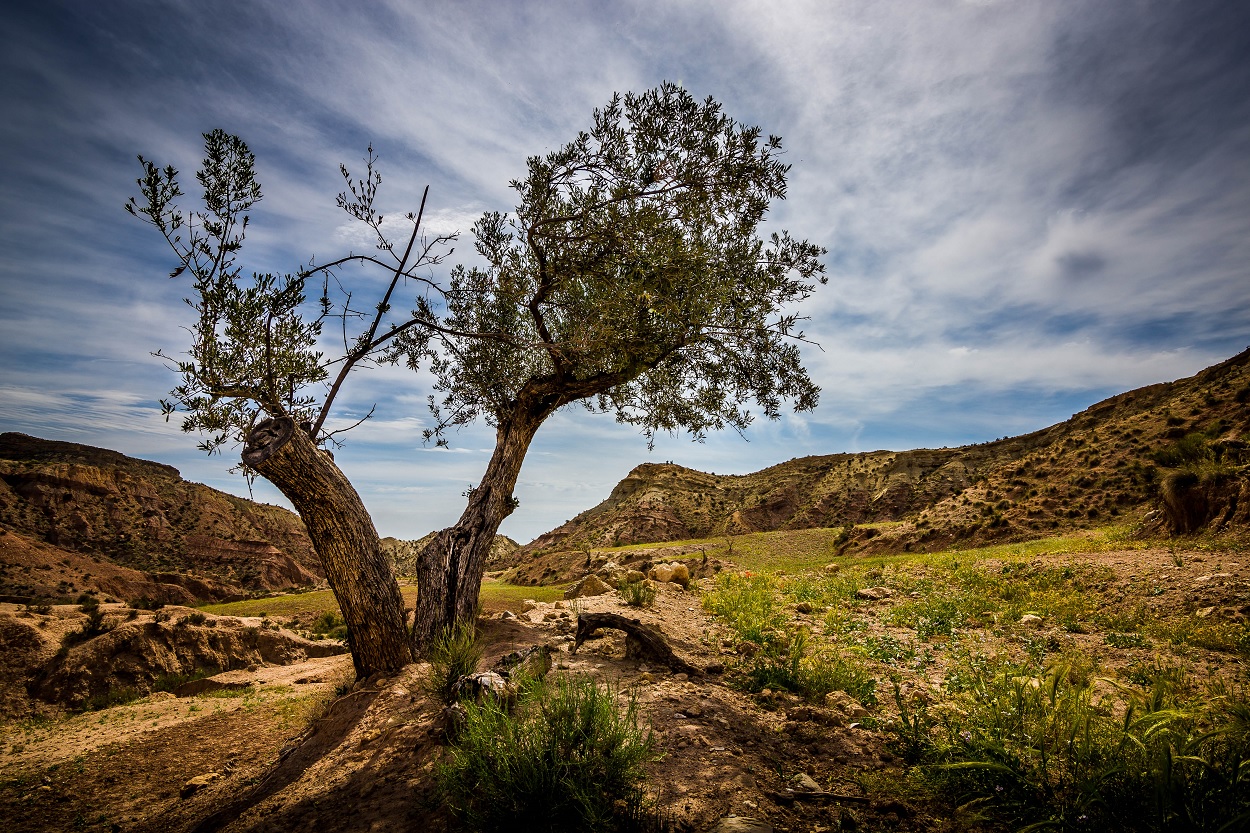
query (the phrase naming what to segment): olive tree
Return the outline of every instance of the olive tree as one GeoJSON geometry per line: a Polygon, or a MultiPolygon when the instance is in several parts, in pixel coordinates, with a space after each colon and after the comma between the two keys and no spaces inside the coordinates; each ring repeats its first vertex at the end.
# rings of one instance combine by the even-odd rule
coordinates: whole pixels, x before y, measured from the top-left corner
{"type": "Polygon", "coordinates": [[[199,175],[206,209],[185,217],[175,206],[178,172],[143,161],[142,198],[127,207],[159,228],[195,281],[191,305],[198,315],[189,360],[176,363],[183,378],[165,409],[185,411],[184,429],[208,431],[207,449],[242,440],[244,465],[277,485],[304,519],[348,622],[358,672],[390,669],[422,651],[439,632],[474,615],[489,547],[500,525],[518,506],[513,492],[528,448],[545,419],[574,402],[639,428],[649,442],[657,432],[687,431],[697,439],[726,426],[741,431],[752,422],[751,402],[768,418],[777,418],[786,399],[799,411],[815,407],[819,393],[801,364],[798,306],[824,278],[820,247],[779,232],[762,239],[757,233],[772,200],[784,199],[789,166],[780,161],[781,140],[727,117],[715,100],[697,101],[674,84],[616,97],[594,113],[590,127],[558,151],[528,159],[526,177],[511,183],[519,199],[512,213],[487,213],[473,226],[474,243],[484,265],[453,268],[443,281],[429,269],[446,258],[451,238],[422,236],[417,212],[406,248],[391,243],[373,206],[379,181],[371,151],[364,179],[349,182],[338,204],[376,233],[380,255],[348,255],[283,276],[244,275],[235,264],[251,206],[260,198],[251,154],[239,139],[217,132],[206,136],[207,157],[199,175]],[[440,532],[418,557],[418,608],[407,640],[398,588],[378,549],[376,532],[361,499],[321,446],[333,439],[325,427],[335,397],[353,369],[367,362],[396,362],[433,377],[431,442],[447,443],[447,430],[482,418],[496,430],[496,447],[457,524],[440,532]],[[338,271],[350,265],[387,268],[392,278],[383,298],[361,314],[350,297],[331,299],[330,288],[342,284],[338,271]],[[332,358],[321,352],[321,327],[329,319],[360,322],[361,332],[332,358]],[[413,282],[420,288],[407,314],[395,314],[392,297],[399,286],[413,282]],[[322,278],[320,307],[309,311],[304,289],[313,278],[322,278]]]}

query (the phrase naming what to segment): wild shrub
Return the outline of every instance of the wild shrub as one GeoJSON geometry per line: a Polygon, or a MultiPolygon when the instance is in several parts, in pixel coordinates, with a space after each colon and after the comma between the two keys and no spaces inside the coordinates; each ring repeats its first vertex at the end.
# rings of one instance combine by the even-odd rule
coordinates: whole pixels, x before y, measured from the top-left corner
{"type": "Polygon", "coordinates": [[[437,775],[442,797],[455,819],[468,831],[614,831],[634,829],[647,816],[644,765],[658,757],[653,733],[643,723],[637,702],[631,698],[620,708],[616,691],[586,678],[565,678],[555,682],[534,682],[511,714],[499,704],[464,702],[465,720],[437,775]]]}
{"type": "Polygon", "coordinates": [[[61,647],[66,648],[85,641],[106,632],[110,629],[104,619],[104,615],[100,608],[100,603],[95,597],[84,594],[77,599],[80,605],[79,610],[86,615],[87,619],[78,630],[68,632],[63,639],[61,647]]]}
{"type": "Polygon", "coordinates": [[[429,649],[428,657],[431,667],[426,682],[428,690],[448,703],[454,698],[453,691],[456,683],[461,677],[475,673],[482,658],[483,649],[474,626],[471,622],[461,622],[444,631],[429,649]]]}
{"type": "Polygon", "coordinates": [[[347,627],[344,621],[337,611],[323,611],[313,622],[310,627],[310,631],[316,639],[328,638],[343,641],[347,640],[347,627]]]}
{"type": "Polygon", "coordinates": [[[718,577],[715,589],[703,598],[703,607],[720,617],[739,638],[762,645],[775,638],[777,632],[785,627],[787,618],[782,607],[775,579],[765,575],[723,573],[718,577]]]}
{"type": "Polygon", "coordinates": [[[628,606],[645,608],[653,606],[656,596],[656,586],[645,579],[640,581],[622,583],[619,589],[620,595],[628,606]]]}

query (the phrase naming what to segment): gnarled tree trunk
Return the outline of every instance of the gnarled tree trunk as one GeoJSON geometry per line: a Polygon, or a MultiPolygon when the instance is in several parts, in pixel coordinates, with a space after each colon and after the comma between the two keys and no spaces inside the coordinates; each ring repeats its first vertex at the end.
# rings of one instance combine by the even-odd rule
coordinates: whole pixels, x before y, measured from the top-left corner
{"type": "Polygon", "coordinates": [[[457,622],[472,622],[477,612],[482,577],[491,547],[500,525],[516,508],[513,491],[528,448],[541,423],[554,407],[517,406],[513,414],[499,423],[495,449],[481,482],[470,494],[468,505],[456,525],[440,532],[417,558],[418,597],[412,634],[412,654],[418,656],[424,654],[433,640],[457,622]]]}
{"type": "Polygon", "coordinates": [[[242,461],[276,486],[292,503],[304,523],[340,607],[348,629],[348,639],[358,677],[362,678],[377,672],[394,672],[411,660],[402,596],[396,579],[381,550],[376,529],[358,493],[328,454],[317,448],[305,431],[297,427],[291,418],[268,419],[253,428],[243,452],[242,461]]]}

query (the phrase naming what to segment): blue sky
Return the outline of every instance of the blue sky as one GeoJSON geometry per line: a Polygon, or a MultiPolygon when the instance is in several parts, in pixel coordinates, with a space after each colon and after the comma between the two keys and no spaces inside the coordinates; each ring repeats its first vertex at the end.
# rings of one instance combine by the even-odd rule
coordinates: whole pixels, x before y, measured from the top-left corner
{"type": "MultiPolygon", "coordinates": [[[[138,176],[136,153],[181,168],[188,183],[200,157],[200,133],[219,127],[242,136],[256,153],[265,199],[253,214],[246,267],[283,272],[362,244],[336,206],[339,162],[357,165],[370,141],[381,158],[383,214],[412,210],[429,183],[431,228],[467,232],[480,212],[513,207],[508,181],[523,174],[525,159],[570,140],[614,91],[641,91],[668,79],[721,101],[729,115],[784,137],[791,173],[789,199],[774,206],[767,224],[827,245],[829,282],[806,303],[809,369],[824,392],[819,410],[697,443],[662,436],[651,453],[636,431],[574,408],[553,416],[531,450],[517,490],[522,506],[501,531],[525,542],[598,502],[638,462],[670,460],[717,473],[745,473],[803,454],[950,446],[1035,431],[1116,392],[1186,376],[1250,345],[1250,4],[1209,0],[898,0],[891,2],[214,2],[48,2],[6,4],[0,20],[0,429],[109,447],[177,466],[186,478],[245,494],[247,485],[227,472],[236,454],[207,458],[155,406],[175,379],[150,352],[185,349],[188,312],[157,237],[120,209],[138,176]]],[[[381,533],[412,538],[454,522],[490,451],[493,433],[482,424],[453,435],[451,451],[422,447],[428,379],[386,367],[355,375],[332,421],[345,426],[377,404],[376,418],[352,433],[336,457],[369,504],[381,533]]]]}

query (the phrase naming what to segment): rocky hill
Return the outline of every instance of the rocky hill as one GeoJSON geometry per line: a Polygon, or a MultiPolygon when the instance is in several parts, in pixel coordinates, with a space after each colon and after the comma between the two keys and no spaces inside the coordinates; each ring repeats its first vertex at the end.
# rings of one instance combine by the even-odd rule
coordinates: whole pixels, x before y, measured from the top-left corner
{"type": "MultiPolygon", "coordinates": [[[[419,554],[437,533],[432,532],[418,540],[403,540],[390,537],[381,538],[381,546],[393,569],[398,576],[416,576],[416,561],[419,554]]],[[[506,536],[496,534],[487,563],[487,570],[493,569],[519,548],[519,544],[506,536]]]]}
{"type": "Polygon", "coordinates": [[[1018,539],[1111,522],[1118,516],[1162,508],[1174,531],[1187,532],[1205,524],[1245,524],[1250,501],[1246,470],[1246,442],[1250,437],[1250,354],[1249,350],[1190,378],[1134,390],[1100,402],[1060,424],[1023,436],[957,448],[839,454],[799,458],[744,476],[714,475],[671,464],[643,464],[632,471],[603,502],[527,545],[520,554],[732,535],[758,531],[828,527],[846,527],[847,545],[876,549],[936,548],[954,543],[1018,539]],[[854,529],[855,525],[891,523],[888,527],[854,529]]]}
{"type": "Polygon", "coordinates": [[[247,592],[310,585],[319,580],[320,566],[299,518],[283,508],[259,504],[181,479],[176,468],[89,446],[45,440],[16,433],[0,433],[0,595],[14,599],[67,599],[89,588],[129,600],[144,596],[170,602],[223,598],[247,592]]]}

